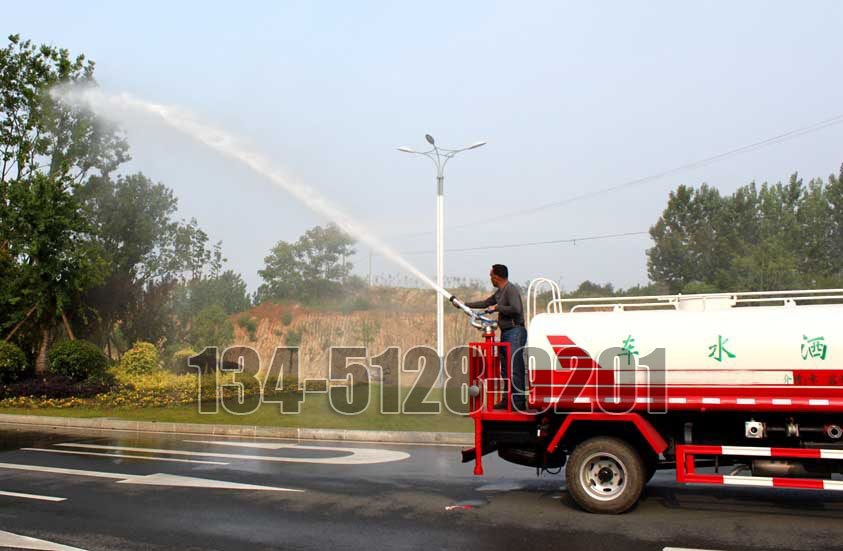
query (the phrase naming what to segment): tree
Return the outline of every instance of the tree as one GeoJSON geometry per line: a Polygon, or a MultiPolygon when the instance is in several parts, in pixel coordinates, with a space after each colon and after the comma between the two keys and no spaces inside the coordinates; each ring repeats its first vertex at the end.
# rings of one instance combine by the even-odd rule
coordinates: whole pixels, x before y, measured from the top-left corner
{"type": "Polygon", "coordinates": [[[79,217],[80,206],[71,191],[72,185],[66,181],[51,179],[39,171],[30,176],[28,185],[17,185],[10,188],[6,213],[8,224],[7,236],[11,257],[17,261],[21,293],[20,302],[36,307],[32,319],[39,331],[40,343],[35,372],[41,373],[46,370],[46,355],[50,340],[50,329],[58,319],[63,319],[69,336],[73,338],[65,316],[67,308],[77,302],[84,290],[100,281],[107,267],[98,250],[88,238],[90,227],[84,218],[79,217]]]}
{"type": "Polygon", "coordinates": [[[827,183],[815,178],[806,185],[796,173],[785,183],[743,186],[730,196],[723,197],[714,189],[704,185],[698,189],[682,186],[671,192],[666,209],[650,231],[655,244],[648,252],[648,274],[653,282],[667,286],[671,292],[780,290],[804,287],[813,288],[840,285],[843,280],[843,190],[840,177],[830,176],[827,183]]]}
{"type": "MultiPolygon", "coordinates": [[[[167,301],[154,300],[162,289],[160,283],[176,278],[167,265],[171,262],[167,250],[174,237],[177,225],[172,219],[177,207],[177,201],[171,190],[162,184],[155,184],[142,174],[138,173],[113,179],[107,176],[92,177],[80,188],[79,195],[84,204],[85,212],[95,228],[94,238],[110,267],[110,272],[102,284],[86,291],[85,302],[99,314],[86,324],[85,331],[89,337],[111,348],[112,332],[118,320],[133,326],[134,317],[159,317],[148,309],[152,306],[165,306],[167,301]]],[[[156,341],[153,335],[144,335],[150,340],[156,341]]]]}
{"type": "MultiPolygon", "coordinates": [[[[189,287],[203,287],[205,295],[222,292],[222,301],[235,301],[223,284],[211,289],[205,280],[206,272],[218,279],[223,261],[220,242],[210,247],[207,234],[200,229],[195,219],[187,222],[174,220],[178,202],[171,189],[160,183],[155,183],[141,173],[115,177],[94,176],[78,191],[84,202],[86,213],[95,227],[95,238],[111,268],[110,273],[102,285],[88,290],[85,300],[98,314],[86,327],[88,335],[110,349],[116,324],[120,322],[129,346],[138,339],[156,343],[168,338],[176,339],[178,324],[187,328],[190,319],[211,301],[207,300],[193,309],[176,324],[172,317],[178,313],[179,292],[189,287]]],[[[236,274],[225,275],[225,282],[229,282],[236,274]]],[[[245,295],[245,285],[242,281],[242,295],[245,295]]]]}
{"type": "Polygon", "coordinates": [[[65,106],[49,95],[54,86],[65,84],[93,86],[93,63],[80,56],[72,58],[67,50],[35,45],[12,34],[7,46],[0,51],[0,206],[0,249],[9,277],[3,280],[0,298],[8,300],[0,309],[11,313],[4,325],[18,328],[24,320],[31,325],[38,340],[37,371],[43,371],[46,366],[46,353],[56,318],[61,317],[69,335],[73,336],[65,314],[86,287],[95,283],[107,269],[90,241],[91,228],[80,214],[81,207],[74,194],[79,184],[92,173],[107,174],[128,158],[126,141],[115,128],[84,109],[65,106]]]}
{"type": "Polygon", "coordinates": [[[265,269],[258,271],[264,282],[258,290],[258,300],[277,299],[297,299],[303,301],[310,301],[328,298],[338,295],[350,274],[353,265],[346,259],[355,252],[353,248],[354,240],[332,223],[325,227],[317,226],[309,230],[294,243],[279,241],[265,259],[265,269]]]}
{"type": "Polygon", "coordinates": [[[227,319],[225,312],[221,306],[215,304],[207,307],[200,311],[192,321],[189,333],[189,338],[190,344],[198,351],[210,346],[215,346],[222,349],[232,342],[234,337],[233,326],[231,322],[227,319]]]}
{"type": "Polygon", "coordinates": [[[24,182],[37,171],[45,172],[50,176],[65,175],[77,185],[94,170],[105,175],[129,159],[127,142],[114,125],[95,117],[89,110],[64,105],[50,95],[50,90],[58,85],[94,86],[94,64],[82,55],[72,58],[67,50],[45,45],[37,46],[30,41],[21,41],[19,35],[11,35],[7,46],[0,51],[0,150],[2,165],[0,172],[0,207],[4,206],[9,187],[17,182],[24,182]]]}
{"type": "MultiPolygon", "coordinates": [[[[220,307],[223,315],[227,316],[247,310],[251,305],[251,301],[247,291],[247,287],[240,274],[230,270],[214,276],[203,277],[183,282],[176,286],[173,293],[173,312],[183,335],[191,325],[192,321],[203,311],[209,307],[216,306],[220,307]]],[[[190,338],[182,335],[181,340],[190,338]]]]}

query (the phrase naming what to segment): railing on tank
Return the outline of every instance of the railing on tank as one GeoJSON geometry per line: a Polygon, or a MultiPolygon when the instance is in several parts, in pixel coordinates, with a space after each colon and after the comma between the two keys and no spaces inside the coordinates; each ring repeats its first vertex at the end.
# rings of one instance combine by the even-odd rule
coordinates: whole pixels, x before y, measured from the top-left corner
{"type": "Polygon", "coordinates": [[[501,361],[503,357],[508,357],[509,343],[496,342],[492,339],[486,339],[485,342],[474,342],[470,344],[469,379],[470,413],[476,413],[496,411],[501,412],[512,412],[511,386],[501,373],[501,361]],[[494,409],[495,405],[503,402],[507,405],[505,409],[494,409]]]}
{"type": "Polygon", "coordinates": [[[721,310],[726,308],[756,306],[796,306],[810,304],[816,304],[820,302],[838,304],[843,303],[843,289],[820,289],[814,290],[765,291],[757,292],[660,295],[648,296],[582,298],[555,298],[547,304],[547,313],[587,311],[600,311],[655,310],[663,309],[672,310],[689,310],[694,311],[721,310]]]}
{"type": "Polygon", "coordinates": [[[560,310],[557,304],[561,297],[561,293],[559,285],[555,281],[545,278],[537,278],[530,281],[527,293],[527,299],[525,323],[529,329],[529,324],[532,318],[538,311],[538,300],[541,295],[547,291],[543,290],[549,288],[551,296],[546,307],[547,313],[558,313],[560,310]]]}

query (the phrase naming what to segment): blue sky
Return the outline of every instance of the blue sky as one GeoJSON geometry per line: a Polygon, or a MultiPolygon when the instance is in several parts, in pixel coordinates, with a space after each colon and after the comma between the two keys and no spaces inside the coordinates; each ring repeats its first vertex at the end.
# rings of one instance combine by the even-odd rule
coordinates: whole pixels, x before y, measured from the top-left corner
{"type": "MultiPolygon", "coordinates": [[[[422,146],[424,133],[432,133],[441,144],[460,145],[486,138],[488,146],[461,155],[449,165],[446,180],[446,223],[460,224],[502,215],[498,222],[450,229],[445,244],[454,248],[558,239],[647,230],[657,219],[672,188],[709,182],[727,193],[750,181],[777,181],[798,170],[806,179],[836,172],[843,161],[843,124],[700,168],[528,216],[507,217],[503,214],[616,185],[843,114],[840,32],[843,22],[843,2],[422,2],[53,2],[7,4],[0,30],[84,53],[97,62],[96,75],[104,89],[180,106],[245,138],[300,180],[315,186],[366,222],[399,250],[432,250],[434,235],[402,236],[433,230],[435,187],[430,163],[395,151],[396,145],[422,146]]],[[[278,239],[292,240],[313,225],[325,222],[262,179],[153,123],[126,126],[134,160],[125,170],[140,170],[177,191],[181,217],[195,217],[214,239],[222,239],[228,262],[255,288],[264,255],[278,239]]],[[[646,281],[647,236],[446,255],[447,275],[484,278],[492,262],[505,262],[517,281],[547,274],[572,289],[584,278],[626,286],[646,281]]],[[[424,272],[433,273],[433,254],[410,256],[424,272]]],[[[385,259],[375,258],[374,273],[398,273],[385,259]]],[[[356,259],[357,273],[367,274],[367,250],[356,259]]]]}

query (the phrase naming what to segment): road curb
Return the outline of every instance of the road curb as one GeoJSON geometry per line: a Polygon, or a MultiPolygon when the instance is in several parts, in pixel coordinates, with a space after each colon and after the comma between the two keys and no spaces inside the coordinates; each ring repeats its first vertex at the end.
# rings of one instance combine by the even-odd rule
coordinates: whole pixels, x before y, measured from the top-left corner
{"type": "Polygon", "coordinates": [[[310,441],[336,441],[442,445],[472,445],[473,435],[466,433],[444,432],[358,430],[330,429],[293,428],[262,426],[160,422],[124,420],[107,418],[80,418],[9,414],[0,414],[0,425],[21,425],[57,429],[66,428],[161,433],[291,439],[310,441]]]}

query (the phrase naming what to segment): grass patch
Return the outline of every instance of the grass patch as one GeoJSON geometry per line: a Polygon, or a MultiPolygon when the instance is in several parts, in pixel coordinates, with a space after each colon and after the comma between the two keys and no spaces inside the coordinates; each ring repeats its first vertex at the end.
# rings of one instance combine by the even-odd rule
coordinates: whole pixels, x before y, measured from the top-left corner
{"type": "MultiPolygon", "coordinates": [[[[225,398],[229,408],[247,412],[241,416],[225,410],[221,403],[217,413],[200,415],[197,403],[160,407],[107,407],[85,406],[65,408],[20,408],[14,407],[0,408],[0,413],[87,418],[105,417],[125,420],[267,426],[298,428],[318,428],[447,432],[469,432],[474,429],[470,418],[449,412],[443,404],[441,391],[431,391],[429,400],[438,402],[441,406],[441,413],[415,414],[406,413],[392,414],[381,413],[381,388],[387,409],[394,409],[406,396],[410,389],[369,385],[370,406],[358,414],[344,415],[335,411],[331,406],[327,393],[307,392],[300,404],[300,413],[281,413],[279,403],[265,403],[258,405],[259,401],[257,397],[246,398],[243,405],[237,405],[235,398],[225,398]]],[[[287,391],[272,398],[285,401],[285,409],[294,401],[297,395],[287,391]]],[[[213,409],[213,402],[205,402],[202,409],[209,410],[213,409]]],[[[333,392],[345,392],[345,388],[334,387],[333,392]]],[[[452,403],[457,403],[458,394],[454,394],[452,403]]],[[[366,387],[356,387],[355,392],[363,391],[366,387]]],[[[355,400],[360,399],[364,394],[355,394],[355,400]]],[[[423,409],[431,409],[430,405],[424,405],[423,409]]]]}

